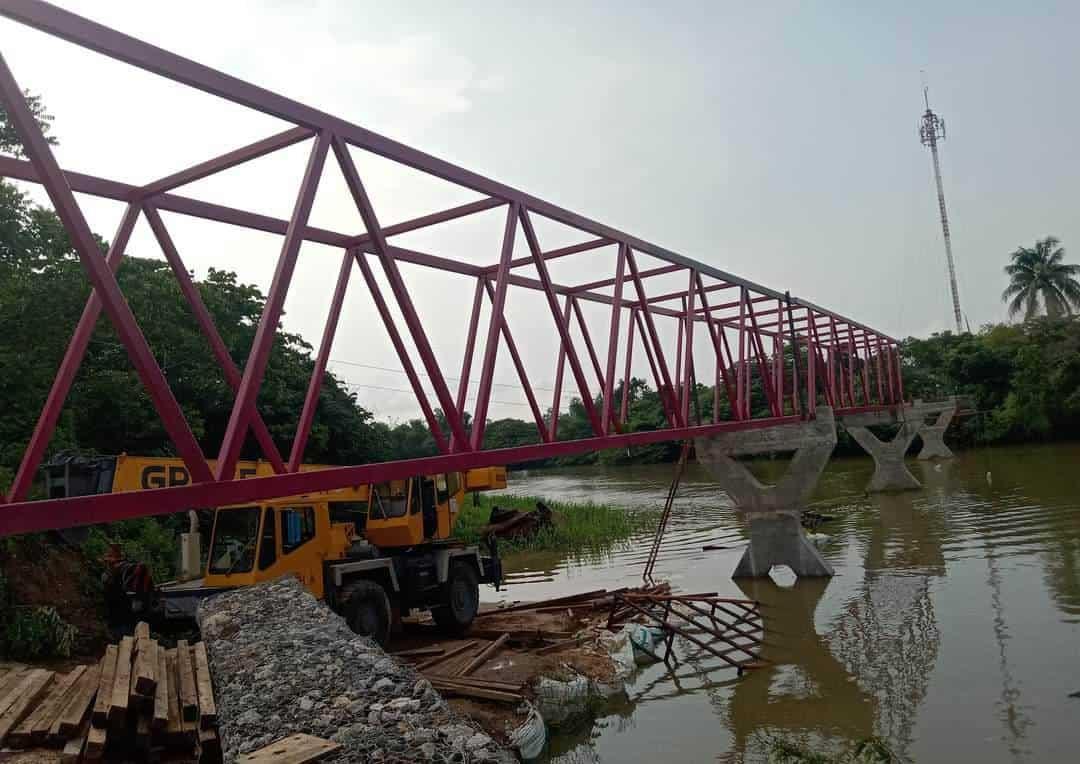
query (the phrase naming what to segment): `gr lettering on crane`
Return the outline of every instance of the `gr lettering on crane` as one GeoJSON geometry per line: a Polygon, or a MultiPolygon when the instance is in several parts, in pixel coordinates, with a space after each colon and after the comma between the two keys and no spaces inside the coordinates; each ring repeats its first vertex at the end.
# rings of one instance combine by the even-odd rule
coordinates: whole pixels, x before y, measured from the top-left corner
{"type": "MultiPolygon", "coordinates": [[[[142,489],[148,489],[183,486],[191,482],[187,468],[181,465],[148,465],[141,470],[140,481],[142,489]]],[[[256,469],[252,467],[239,467],[237,474],[240,479],[256,476],[256,469]]]]}

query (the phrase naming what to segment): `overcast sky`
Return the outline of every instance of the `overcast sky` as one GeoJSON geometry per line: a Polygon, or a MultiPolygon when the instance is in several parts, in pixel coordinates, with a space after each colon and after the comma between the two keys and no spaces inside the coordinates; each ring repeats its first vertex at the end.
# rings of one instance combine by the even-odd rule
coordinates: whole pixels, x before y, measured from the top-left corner
{"type": "MultiPolygon", "coordinates": [[[[919,71],[927,70],[932,105],[948,122],[942,160],[963,309],[972,326],[1004,319],[1002,268],[1010,251],[1052,233],[1080,256],[1080,223],[1074,186],[1080,170],[1077,142],[1080,5],[1024,2],[792,3],[256,2],[169,2],[61,2],[73,11],[327,111],[716,267],[798,295],[896,336],[924,335],[952,323],[930,159],[916,133],[923,106],[919,71]]],[[[62,166],[139,184],[285,128],[285,124],[146,74],[7,21],[0,21],[0,47],[22,86],[42,95],[54,119],[62,166]]],[[[359,274],[355,271],[330,366],[382,420],[415,416],[417,410],[359,274]]],[[[278,238],[165,214],[183,257],[200,278],[212,267],[236,270],[242,279],[267,289],[280,244],[278,238]]],[[[189,195],[287,218],[310,145],[303,144],[184,190],[189,195]]],[[[472,287],[468,280],[407,267],[405,276],[448,377],[458,377],[472,287]]],[[[478,197],[357,151],[353,153],[384,225],[478,197]]],[[[327,247],[304,245],[284,323],[317,346],[341,254],[327,247]]],[[[551,388],[556,347],[549,317],[537,296],[513,290],[507,314],[535,385],[551,388]]],[[[398,243],[479,263],[497,262],[503,213],[498,210],[434,233],[406,235],[398,243]]],[[[311,222],[342,231],[362,230],[340,177],[330,161],[311,222]]],[[[529,416],[506,353],[500,353],[492,416],[529,416]]],[[[582,281],[610,276],[615,254],[603,251],[552,264],[555,280],[582,281]]],[[[110,239],[122,212],[119,204],[80,197],[93,229],[110,239]]],[[[141,222],[128,252],[161,257],[147,227],[141,222]]],[[[586,238],[550,225],[539,232],[545,249],[586,238]]],[[[586,309],[601,354],[606,346],[606,310],[586,309]]],[[[682,280],[654,286],[659,292],[682,287],[682,280]]],[[[634,371],[645,377],[638,347],[634,371]]],[[[551,393],[538,391],[545,409],[551,393]]]]}

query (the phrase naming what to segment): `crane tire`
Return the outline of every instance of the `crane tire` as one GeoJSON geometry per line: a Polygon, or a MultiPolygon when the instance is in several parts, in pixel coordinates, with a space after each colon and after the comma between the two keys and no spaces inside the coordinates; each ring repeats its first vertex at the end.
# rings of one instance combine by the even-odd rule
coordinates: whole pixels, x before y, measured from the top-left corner
{"type": "Polygon", "coordinates": [[[377,582],[366,579],[356,579],[345,583],[340,592],[340,598],[343,603],[343,614],[350,629],[356,633],[370,638],[381,646],[385,646],[389,640],[391,621],[391,608],[389,598],[384,588],[377,582]]]}
{"type": "Polygon", "coordinates": [[[467,562],[459,560],[451,563],[448,570],[447,581],[443,584],[442,604],[432,609],[432,616],[437,625],[445,631],[455,634],[463,633],[470,627],[477,613],[479,605],[479,587],[478,578],[475,568],[467,562]]]}

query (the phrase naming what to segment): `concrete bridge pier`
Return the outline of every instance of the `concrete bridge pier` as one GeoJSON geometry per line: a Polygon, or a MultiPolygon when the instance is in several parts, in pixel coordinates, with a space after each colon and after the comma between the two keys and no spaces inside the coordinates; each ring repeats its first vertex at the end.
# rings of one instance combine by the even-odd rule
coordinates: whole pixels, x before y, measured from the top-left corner
{"type": "MultiPolygon", "coordinates": [[[[919,435],[922,441],[922,447],[917,457],[920,461],[935,458],[951,458],[955,455],[944,442],[944,435],[956,413],[957,409],[956,397],[952,397],[946,402],[947,408],[942,409],[938,414],[933,424],[923,424],[919,431],[919,435]]],[[[924,404],[916,399],[914,407],[925,406],[934,404],[924,404]]],[[[932,416],[932,411],[927,413],[932,416]]]]}
{"type": "Polygon", "coordinates": [[[849,420],[854,418],[861,422],[867,417],[878,417],[874,414],[861,414],[843,418],[845,428],[862,448],[873,457],[875,469],[874,473],[866,488],[867,492],[881,492],[911,490],[920,488],[921,484],[908,470],[904,460],[905,454],[919,431],[921,424],[914,421],[902,423],[900,428],[891,441],[882,441],[868,429],[868,424],[889,424],[892,414],[882,421],[873,421],[866,424],[854,424],[849,420]]]}
{"type": "Polygon", "coordinates": [[[837,436],[831,408],[818,406],[816,420],[745,431],[726,433],[696,440],[697,460],[705,467],[744,514],[749,524],[750,542],[733,574],[734,578],[767,576],[774,565],[787,565],[799,577],[833,576],[834,571],[804,534],[800,521],[800,514],[835,446],[837,436]],[[785,474],[775,485],[763,485],[736,457],[778,452],[795,452],[785,474]]]}
{"type": "Polygon", "coordinates": [[[875,472],[866,489],[870,492],[896,491],[917,489],[922,486],[907,468],[904,459],[906,452],[917,435],[923,438],[923,447],[918,458],[951,457],[952,453],[944,444],[943,435],[958,406],[954,397],[943,401],[926,402],[919,400],[895,410],[861,412],[842,415],[839,420],[860,446],[872,456],[875,466],[875,472]],[[900,428],[891,441],[882,441],[868,429],[868,426],[899,424],[900,428]],[[927,424],[927,418],[935,415],[934,424],[927,424]]]}

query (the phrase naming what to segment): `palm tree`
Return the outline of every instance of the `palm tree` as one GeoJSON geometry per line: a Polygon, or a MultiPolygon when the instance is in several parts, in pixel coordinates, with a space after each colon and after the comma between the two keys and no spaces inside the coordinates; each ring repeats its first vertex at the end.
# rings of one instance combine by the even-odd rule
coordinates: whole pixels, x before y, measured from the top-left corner
{"type": "Polygon", "coordinates": [[[1012,262],[1003,269],[1010,278],[1010,284],[1002,294],[1002,301],[1009,301],[1008,309],[1010,318],[1023,311],[1025,319],[1029,319],[1038,313],[1040,297],[1047,316],[1054,317],[1073,314],[1074,309],[1080,312],[1080,265],[1062,263],[1066,252],[1056,237],[1049,236],[1036,242],[1033,248],[1021,247],[1011,254],[1012,262]]]}

